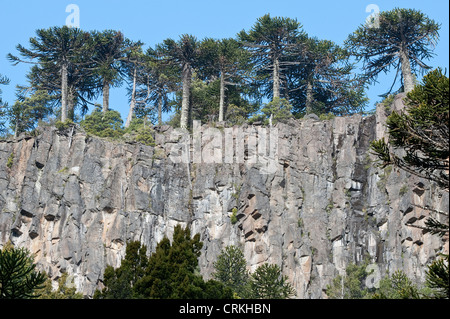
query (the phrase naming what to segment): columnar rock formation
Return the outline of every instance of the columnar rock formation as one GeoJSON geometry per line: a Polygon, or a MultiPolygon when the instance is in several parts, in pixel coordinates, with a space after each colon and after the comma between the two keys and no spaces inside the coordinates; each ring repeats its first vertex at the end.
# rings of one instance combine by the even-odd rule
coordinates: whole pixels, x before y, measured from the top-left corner
{"type": "MultiPolygon", "coordinates": [[[[201,273],[208,279],[214,270],[213,263],[226,245],[236,245],[242,247],[251,272],[264,262],[278,264],[296,289],[298,298],[326,298],[325,287],[351,263],[368,259],[381,277],[402,268],[413,281],[424,282],[426,266],[441,252],[448,252],[448,240],[404,224],[414,221],[422,225],[429,212],[415,206],[427,206],[448,211],[448,194],[427,182],[395,168],[381,170],[373,165],[374,157],[370,154],[369,142],[385,135],[385,110],[380,104],[375,115],[342,117],[322,121],[312,118],[277,124],[278,144],[274,169],[263,172],[260,163],[250,163],[251,149],[244,147],[246,159],[209,163],[196,161],[173,163],[173,153],[181,141],[170,127],[159,127],[155,132],[156,146],[114,142],[90,136],[78,128],[61,131],[50,127],[40,128],[36,137],[22,136],[15,140],[0,141],[0,247],[9,241],[34,253],[37,264],[56,281],[65,271],[79,291],[90,297],[100,285],[106,265],[119,266],[128,241],[139,240],[153,250],[165,234],[170,238],[175,224],[189,225],[193,233],[200,233],[204,244],[199,262],[201,273]],[[231,223],[231,215],[236,216],[237,222],[231,223]],[[12,165],[7,163],[12,157],[12,165]]],[[[255,132],[257,144],[266,142],[257,127],[248,126],[229,130],[218,128],[227,147],[251,140],[240,135],[238,131],[255,132]]],[[[212,150],[223,146],[205,138],[197,148],[212,150]]],[[[398,108],[403,104],[398,96],[393,107],[398,108]]],[[[208,125],[203,125],[200,132],[206,132],[208,125]]],[[[193,142],[191,152],[197,147],[193,142]]]]}

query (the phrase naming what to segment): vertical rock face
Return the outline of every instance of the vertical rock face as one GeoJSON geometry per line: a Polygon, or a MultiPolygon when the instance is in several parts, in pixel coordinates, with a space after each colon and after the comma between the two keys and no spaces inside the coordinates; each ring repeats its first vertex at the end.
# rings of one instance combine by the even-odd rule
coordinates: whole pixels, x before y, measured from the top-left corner
{"type": "MultiPolygon", "coordinates": [[[[164,235],[171,237],[175,225],[190,226],[193,233],[200,233],[204,244],[199,262],[202,274],[208,279],[214,270],[213,263],[226,245],[237,245],[243,249],[250,272],[265,262],[279,265],[296,289],[298,298],[326,298],[324,290],[335,276],[345,271],[346,265],[367,259],[381,276],[403,269],[411,279],[424,282],[426,265],[442,252],[448,252],[448,241],[404,224],[414,221],[421,226],[429,213],[413,205],[427,206],[444,211],[448,210],[448,194],[425,181],[395,169],[378,169],[371,164],[374,158],[369,151],[370,141],[384,136],[384,109],[379,107],[376,115],[365,117],[357,115],[325,121],[310,119],[280,124],[265,131],[260,127],[244,127],[229,129],[198,128],[197,133],[202,138],[200,143],[191,143],[189,163],[173,160],[184,151],[180,144],[181,138],[169,127],[160,127],[155,136],[156,146],[113,142],[88,136],[80,129],[61,132],[53,128],[42,129],[37,137],[0,142],[0,247],[10,240],[17,246],[28,248],[36,257],[36,263],[56,281],[65,272],[79,290],[89,297],[100,286],[105,265],[119,266],[128,241],[139,240],[153,250],[164,235]],[[269,170],[264,165],[262,153],[274,145],[264,133],[277,129],[277,148],[269,170]],[[213,130],[220,138],[210,138],[209,130],[213,130]],[[258,145],[257,153],[252,153],[251,145],[258,145]],[[230,221],[233,214],[238,218],[236,224],[230,221]],[[13,157],[12,165],[7,165],[9,157],[13,157]]],[[[396,107],[401,107],[401,101],[396,101],[396,107]]]]}

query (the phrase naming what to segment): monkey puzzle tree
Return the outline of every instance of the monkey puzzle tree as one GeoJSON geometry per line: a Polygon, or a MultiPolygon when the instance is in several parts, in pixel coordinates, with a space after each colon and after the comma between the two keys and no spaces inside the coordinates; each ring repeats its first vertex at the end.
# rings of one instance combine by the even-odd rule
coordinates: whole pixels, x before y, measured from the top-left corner
{"type": "Polygon", "coordinates": [[[260,79],[265,90],[274,99],[280,98],[281,86],[281,79],[286,68],[297,63],[289,60],[290,56],[299,50],[299,38],[306,37],[301,25],[297,20],[289,18],[279,17],[271,17],[268,13],[258,19],[252,28],[247,32],[243,30],[237,35],[243,46],[252,54],[252,61],[257,71],[258,78],[260,79]]]}
{"type": "Polygon", "coordinates": [[[215,272],[213,274],[213,278],[214,278],[228,287],[241,298],[247,297],[249,290],[248,284],[249,280],[249,274],[246,268],[246,261],[243,253],[241,249],[235,246],[226,246],[215,262],[214,263],[215,272]]]}
{"type": "Polygon", "coordinates": [[[44,273],[38,272],[35,270],[36,266],[33,262],[33,260],[28,250],[21,248],[16,248],[11,245],[6,245],[0,252],[0,299],[26,299],[37,298],[36,290],[43,288],[46,277],[44,273]]]}
{"type": "Polygon", "coordinates": [[[372,142],[372,149],[381,161],[383,166],[394,165],[415,175],[437,183],[443,189],[448,191],[449,183],[449,80],[443,73],[439,68],[428,73],[423,79],[423,84],[418,85],[414,90],[407,94],[406,100],[407,108],[399,113],[394,111],[388,118],[386,124],[388,129],[389,139],[387,143],[384,139],[372,142]],[[400,149],[405,153],[403,155],[395,151],[400,149]]]}
{"type": "Polygon", "coordinates": [[[103,97],[103,105],[102,112],[105,113],[109,108],[109,104],[110,86],[119,86],[121,83],[120,73],[122,64],[119,62],[125,58],[125,52],[129,49],[123,35],[120,31],[108,30],[101,32],[93,32],[92,35],[93,51],[94,53],[92,58],[95,64],[95,73],[100,77],[103,97]]]}
{"type": "MultiPolygon", "coordinates": [[[[400,113],[394,112],[389,116],[386,123],[388,128],[389,138],[387,142],[383,139],[372,142],[372,149],[381,161],[383,166],[393,165],[415,175],[436,183],[443,190],[448,192],[449,188],[449,78],[443,74],[439,68],[428,73],[423,79],[423,84],[417,85],[414,90],[407,94],[407,108],[400,113]]],[[[448,296],[448,255],[446,255],[447,265],[441,261],[436,261],[428,267],[427,280],[430,287],[440,290],[438,295],[448,296]]],[[[425,207],[420,207],[429,211],[431,216],[426,219],[424,227],[410,223],[406,225],[423,229],[441,237],[449,233],[448,212],[439,211],[425,207]]]]}
{"type": "Polygon", "coordinates": [[[395,79],[388,93],[390,94],[400,71],[405,93],[413,90],[414,86],[414,72],[426,70],[430,68],[423,62],[433,56],[432,49],[438,42],[440,25],[418,10],[410,9],[396,8],[392,10],[381,12],[378,18],[378,23],[373,25],[365,24],[360,26],[354,33],[350,34],[345,43],[350,51],[359,61],[363,60],[363,70],[369,83],[376,82],[378,75],[382,72],[387,73],[392,67],[397,71],[395,79]]]}
{"type": "Polygon", "coordinates": [[[220,122],[224,121],[225,115],[225,104],[227,87],[231,85],[237,85],[245,78],[249,63],[249,56],[247,51],[242,48],[237,40],[229,38],[218,40],[207,38],[201,42],[202,56],[205,61],[203,68],[204,76],[205,78],[213,80],[219,78],[219,114],[218,121],[220,122]]]}
{"type": "Polygon", "coordinates": [[[141,104],[149,103],[151,106],[149,110],[151,114],[156,115],[158,124],[162,126],[162,116],[163,112],[169,112],[172,107],[169,97],[171,93],[176,91],[178,87],[177,82],[177,74],[178,66],[164,63],[164,59],[161,52],[152,48],[149,48],[146,53],[147,65],[146,63],[142,74],[139,78],[139,82],[140,86],[137,93],[141,100],[146,102],[141,104]]]}
{"type": "Polygon", "coordinates": [[[289,68],[286,73],[286,94],[289,94],[289,99],[292,103],[294,107],[294,113],[301,114],[308,114],[313,112],[318,114],[327,113],[332,113],[338,115],[345,115],[354,113],[362,110],[367,102],[362,81],[360,78],[353,75],[354,65],[349,61],[350,55],[348,51],[331,41],[327,40],[320,40],[316,38],[302,39],[303,44],[301,52],[291,58],[293,61],[297,61],[298,64],[289,68]]]}
{"type": "Polygon", "coordinates": [[[260,299],[286,299],[296,295],[296,291],[288,281],[288,277],[282,275],[281,269],[278,265],[272,264],[263,264],[256,269],[255,272],[251,274],[250,285],[253,296],[253,298],[260,299]]]}
{"type": "Polygon", "coordinates": [[[163,41],[163,43],[157,45],[156,48],[162,55],[164,63],[171,66],[176,67],[181,75],[182,91],[182,100],[181,113],[180,128],[188,128],[190,89],[193,70],[198,66],[200,53],[199,44],[196,38],[193,35],[183,34],[178,41],[169,38],[163,41]]]}
{"type": "Polygon", "coordinates": [[[70,28],[65,26],[61,27],[54,27],[47,29],[40,29],[36,31],[37,37],[30,38],[30,50],[19,44],[16,47],[22,57],[28,60],[22,60],[18,57],[8,53],[8,59],[15,65],[21,62],[25,62],[37,64],[40,68],[47,68],[51,67],[59,77],[59,84],[61,99],[61,121],[65,121],[68,117],[68,108],[69,88],[68,84],[69,78],[69,70],[74,67],[83,64],[79,59],[79,54],[83,49],[85,44],[89,39],[90,35],[77,28],[70,28]]]}

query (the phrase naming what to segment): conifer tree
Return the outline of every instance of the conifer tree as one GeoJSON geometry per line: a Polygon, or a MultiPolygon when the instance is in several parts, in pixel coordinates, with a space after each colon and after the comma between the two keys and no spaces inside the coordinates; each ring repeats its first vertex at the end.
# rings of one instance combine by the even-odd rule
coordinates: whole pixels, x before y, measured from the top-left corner
{"type": "Polygon", "coordinates": [[[29,251],[23,248],[16,248],[11,245],[8,245],[1,250],[0,251],[0,299],[29,299],[39,297],[36,292],[39,289],[43,288],[43,284],[46,279],[45,274],[36,271],[36,267],[30,254],[29,251]]]}
{"type": "Polygon", "coordinates": [[[297,20],[289,18],[279,17],[271,17],[269,13],[258,19],[254,25],[248,32],[244,30],[238,33],[238,37],[242,44],[252,55],[252,61],[257,71],[257,75],[262,83],[266,93],[274,99],[281,98],[282,82],[286,68],[297,63],[289,59],[293,54],[297,54],[301,48],[299,39],[306,37],[301,25],[297,20]]]}
{"type": "Polygon", "coordinates": [[[109,104],[110,86],[120,86],[122,81],[120,75],[122,66],[121,61],[125,59],[126,50],[131,49],[126,46],[127,42],[123,36],[122,32],[113,30],[106,30],[102,32],[92,32],[92,49],[94,53],[92,58],[95,64],[95,73],[100,77],[103,99],[102,112],[104,113],[109,110],[109,104]]]}
{"type": "Polygon", "coordinates": [[[354,33],[350,34],[345,43],[351,53],[363,62],[363,70],[368,82],[372,83],[376,82],[377,78],[380,73],[386,73],[392,69],[396,71],[395,79],[388,93],[392,92],[392,87],[395,85],[398,74],[401,73],[401,77],[404,90],[407,93],[413,90],[415,84],[414,73],[418,71],[423,71],[431,68],[423,62],[429,59],[433,56],[432,49],[436,44],[439,38],[439,33],[440,25],[418,10],[410,9],[396,8],[392,10],[382,12],[374,19],[378,19],[378,23],[365,24],[360,26],[354,33]]]}
{"type": "Polygon", "coordinates": [[[228,287],[241,298],[247,297],[249,293],[249,289],[248,285],[249,281],[249,274],[246,267],[246,261],[243,253],[241,249],[235,246],[227,246],[217,258],[217,260],[214,264],[215,271],[213,274],[213,278],[222,283],[227,287],[228,287]]]}
{"type": "Polygon", "coordinates": [[[287,276],[282,275],[281,269],[278,265],[272,264],[264,264],[259,266],[251,276],[251,287],[253,298],[260,299],[286,299],[295,296],[296,292],[295,290],[289,282],[287,276]]]}
{"type": "Polygon", "coordinates": [[[40,29],[36,31],[37,36],[30,39],[30,50],[20,44],[16,47],[22,57],[28,60],[22,60],[18,57],[8,53],[9,60],[15,65],[22,62],[34,63],[43,69],[52,68],[59,78],[59,86],[61,98],[60,100],[61,106],[61,121],[64,122],[68,117],[69,86],[68,87],[69,70],[82,64],[79,59],[81,50],[83,50],[85,43],[89,41],[90,35],[77,28],[71,28],[65,26],[61,27],[54,27],[47,29],[40,29]]]}
{"type": "Polygon", "coordinates": [[[211,38],[207,38],[201,42],[202,58],[206,61],[203,64],[203,77],[211,81],[219,78],[219,112],[218,121],[220,122],[224,121],[226,115],[225,113],[226,109],[225,105],[226,101],[226,93],[230,85],[237,86],[246,78],[249,71],[248,67],[250,64],[248,52],[241,47],[238,41],[232,38],[217,40],[211,38]]]}
{"type": "Polygon", "coordinates": [[[157,45],[156,50],[160,52],[163,58],[164,63],[176,67],[180,75],[182,87],[182,100],[181,111],[180,128],[188,128],[188,123],[190,107],[190,93],[193,70],[198,66],[200,53],[199,44],[196,37],[184,33],[177,42],[171,38],[164,40],[162,44],[157,45]]]}

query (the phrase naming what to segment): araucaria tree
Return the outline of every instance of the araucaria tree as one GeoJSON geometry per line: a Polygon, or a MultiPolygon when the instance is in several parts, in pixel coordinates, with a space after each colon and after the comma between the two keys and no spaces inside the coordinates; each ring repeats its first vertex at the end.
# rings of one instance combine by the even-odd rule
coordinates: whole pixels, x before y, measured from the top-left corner
{"type": "Polygon", "coordinates": [[[384,166],[394,165],[415,175],[437,183],[443,189],[448,191],[449,187],[449,78],[443,74],[439,68],[430,72],[423,78],[423,82],[407,95],[406,100],[407,106],[405,111],[391,113],[386,122],[389,135],[389,141],[382,139],[372,143],[372,148],[384,166]],[[397,150],[402,150],[401,154],[397,150]]]}
{"type": "Polygon", "coordinates": [[[36,265],[33,263],[33,259],[30,255],[29,251],[23,248],[17,248],[7,244],[4,248],[0,250],[0,299],[29,299],[39,297],[36,293],[37,290],[42,288],[46,278],[45,274],[36,271],[36,265]]]}
{"type": "Polygon", "coordinates": [[[75,67],[80,63],[79,58],[79,54],[90,35],[80,30],[81,29],[64,27],[54,27],[47,29],[40,29],[36,31],[37,37],[30,38],[30,50],[21,45],[17,45],[17,49],[22,57],[28,60],[22,60],[18,57],[8,53],[9,60],[15,64],[22,62],[29,62],[37,64],[43,68],[47,68],[50,66],[56,71],[60,79],[59,83],[61,98],[61,121],[65,122],[68,117],[68,105],[69,89],[68,85],[69,69],[75,67]]]}
{"type": "Polygon", "coordinates": [[[290,58],[297,63],[289,68],[286,73],[286,94],[289,94],[289,98],[294,108],[294,113],[299,115],[313,113],[319,114],[328,113],[332,113],[336,115],[346,115],[361,111],[367,103],[368,99],[365,97],[363,82],[361,77],[353,75],[355,66],[350,61],[350,53],[345,49],[331,41],[327,40],[320,40],[316,38],[309,38],[303,40],[302,50],[297,55],[290,58]]]}
{"type": "Polygon", "coordinates": [[[227,246],[218,257],[216,262],[214,264],[215,271],[213,274],[213,278],[222,283],[227,287],[228,287],[241,298],[246,298],[249,293],[249,289],[248,285],[249,281],[249,274],[246,267],[246,261],[243,253],[241,249],[235,246],[227,246]]]}
{"type": "Polygon", "coordinates": [[[104,113],[109,110],[109,104],[110,86],[117,86],[121,84],[120,69],[122,65],[120,61],[125,59],[125,53],[127,49],[125,40],[123,34],[119,31],[107,30],[102,32],[93,32],[92,35],[93,51],[94,53],[92,58],[95,63],[94,68],[95,68],[95,72],[101,79],[101,83],[103,98],[103,105],[102,112],[104,113]]]}
{"type": "Polygon", "coordinates": [[[218,40],[209,38],[202,41],[201,45],[202,49],[202,56],[205,61],[204,66],[205,77],[211,79],[219,78],[219,112],[218,121],[221,122],[225,120],[225,104],[227,87],[231,85],[238,85],[245,77],[246,69],[249,64],[249,55],[247,51],[243,49],[237,40],[229,38],[218,40]]]}
{"type": "MultiPolygon", "coordinates": [[[[448,192],[449,188],[449,78],[444,75],[441,69],[437,69],[428,73],[423,79],[423,83],[415,87],[406,97],[407,106],[405,110],[399,113],[393,112],[387,119],[389,138],[387,142],[383,139],[372,142],[372,149],[379,158],[384,166],[393,165],[415,175],[435,183],[444,191],[448,192]]],[[[448,254],[443,256],[446,261],[435,261],[428,267],[427,278],[427,283],[430,287],[438,290],[436,297],[448,297],[448,281],[449,277],[448,264],[448,254]]],[[[425,220],[424,226],[407,224],[411,226],[421,228],[433,234],[440,236],[448,236],[449,230],[448,220],[449,216],[448,212],[433,210],[426,207],[420,207],[430,211],[431,216],[425,220]]]]}
{"type": "Polygon", "coordinates": [[[413,90],[415,83],[414,72],[426,70],[430,68],[423,62],[433,56],[432,50],[438,41],[440,25],[418,10],[397,8],[390,11],[381,12],[378,18],[378,23],[365,24],[360,26],[354,33],[350,34],[346,41],[346,45],[354,56],[363,61],[363,70],[369,83],[376,82],[377,76],[382,72],[387,73],[392,67],[397,71],[396,76],[391,88],[388,93],[392,91],[392,87],[395,85],[397,77],[400,71],[405,93],[413,90]]]}
{"type": "Polygon", "coordinates": [[[198,66],[200,52],[197,38],[191,35],[185,34],[180,37],[179,42],[172,39],[165,39],[162,44],[157,45],[156,50],[162,54],[165,63],[172,65],[177,67],[181,75],[182,91],[182,100],[181,113],[180,128],[187,128],[188,124],[190,104],[189,104],[192,75],[193,70],[198,66]]]}
{"type": "Polygon", "coordinates": [[[281,98],[281,88],[283,73],[287,67],[296,63],[289,60],[290,56],[299,50],[299,38],[306,36],[300,23],[296,20],[290,18],[278,17],[271,17],[267,14],[258,19],[254,26],[247,32],[243,30],[237,35],[243,45],[252,55],[252,60],[257,71],[257,76],[262,82],[266,92],[269,96],[270,94],[274,100],[281,98]]]}

